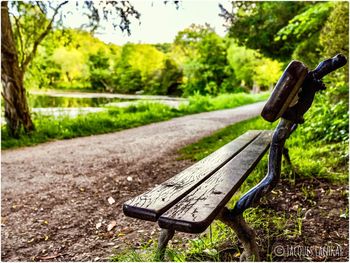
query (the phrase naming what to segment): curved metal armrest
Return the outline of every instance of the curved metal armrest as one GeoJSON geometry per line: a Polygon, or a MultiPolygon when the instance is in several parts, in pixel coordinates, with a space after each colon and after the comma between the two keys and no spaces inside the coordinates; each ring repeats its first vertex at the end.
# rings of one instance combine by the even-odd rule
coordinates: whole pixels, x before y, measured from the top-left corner
{"type": "Polygon", "coordinates": [[[231,210],[228,216],[233,218],[235,216],[244,212],[248,208],[253,206],[257,204],[261,197],[268,193],[275,187],[278,182],[280,178],[281,170],[281,163],[284,146],[286,140],[295,129],[297,125],[291,121],[282,118],[280,122],[274,132],[270,148],[269,157],[268,170],[267,174],[256,186],[251,189],[239,199],[235,206],[233,210],[231,210]]]}

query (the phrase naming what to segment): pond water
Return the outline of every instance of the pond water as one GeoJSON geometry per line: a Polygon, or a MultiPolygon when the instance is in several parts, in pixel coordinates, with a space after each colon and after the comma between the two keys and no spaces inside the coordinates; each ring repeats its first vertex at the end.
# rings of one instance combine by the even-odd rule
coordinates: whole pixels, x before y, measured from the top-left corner
{"type": "Polygon", "coordinates": [[[69,108],[92,107],[98,107],[111,102],[115,103],[118,102],[125,101],[125,100],[113,98],[101,98],[103,97],[95,98],[85,98],[71,97],[67,97],[49,96],[45,95],[29,94],[29,104],[30,108],[69,108]]]}
{"type": "MultiPolygon", "coordinates": [[[[75,93],[67,93],[57,94],[28,94],[28,102],[32,113],[49,116],[55,116],[55,117],[64,115],[72,117],[82,114],[105,111],[108,109],[103,106],[118,107],[126,107],[131,105],[135,105],[141,102],[156,103],[161,103],[171,107],[178,108],[180,104],[188,104],[188,100],[181,98],[173,98],[165,96],[136,95],[114,94],[109,94],[75,93]]],[[[4,103],[2,98],[0,125],[4,123],[4,103]]]]}

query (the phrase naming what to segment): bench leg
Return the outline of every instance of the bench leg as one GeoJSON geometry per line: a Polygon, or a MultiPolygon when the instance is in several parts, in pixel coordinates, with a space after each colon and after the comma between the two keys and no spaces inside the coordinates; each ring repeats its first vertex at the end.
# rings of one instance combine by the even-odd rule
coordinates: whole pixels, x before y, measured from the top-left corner
{"type": "Polygon", "coordinates": [[[172,239],[175,233],[175,230],[171,229],[161,229],[161,231],[158,242],[158,247],[156,255],[156,261],[163,261],[164,259],[166,248],[169,241],[170,240],[172,239]]]}
{"type": "Polygon", "coordinates": [[[282,155],[283,153],[284,158],[286,161],[293,174],[294,178],[295,179],[300,177],[295,168],[292,164],[289,153],[289,151],[285,146],[283,149],[282,155]]]}
{"type": "Polygon", "coordinates": [[[240,261],[260,261],[259,252],[258,247],[256,243],[256,236],[254,231],[245,221],[242,214],[238,214],[234,216],[230,216],[229,210],[225,206],[224,208],[217,219],[218,219],[233,229],[237,235],[240,241],[242,242],[244,250],[240,257],[240,261]]]}
{"type": "Polygon", "coordinates": [[[290,167],[292,167],[291,158],[290,160],[289,150],[285,147],[284,146],[283,151],[282,153],[287,163],[290,167]]]}

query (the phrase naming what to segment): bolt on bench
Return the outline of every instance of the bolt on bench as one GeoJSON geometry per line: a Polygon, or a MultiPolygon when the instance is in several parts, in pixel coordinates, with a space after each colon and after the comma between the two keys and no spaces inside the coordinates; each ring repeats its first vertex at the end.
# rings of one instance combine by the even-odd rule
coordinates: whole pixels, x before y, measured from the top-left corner
{"type": "Polygon", "coordinates": [[[123,210],[125,215],[143,220],[158,221],[161,230],[158,246],[158,259],[163,260],[167,244],[177,231],[189,233],[202,233],[217,218],[232,228],[236,233],[243,245],[244,251],[241,256],[241,260],[259,260],[259,254],[255,239],[254,230],[250,228],[244,220],[243,213],[247,208],[257,205],[260,198],[270,192],[278,183],[281,171],[281,164],[282,154],[290,162],[288,151],[284,146],[286,140],[299,124],[304,122],[303,115],[311,106],[316,92],[326,88],[321,80],[323,76],[346,64],[346,58],[340,54],[332,58],[320,63],[316,69],[311,71],[302,63],[298,61],[292,61],[287,67],[274,89],[261,114],[264,119],[271,122],[281,119],[274,132],[257,130],[247,132],[195,164],[149,191],[138,196],[124,203],[123,210]],[[225,207],[233,195],[257,165],[270,146],[268,169],[267,175],[262,179],[260,183],[243,195],[232,210],[225,207]]]}

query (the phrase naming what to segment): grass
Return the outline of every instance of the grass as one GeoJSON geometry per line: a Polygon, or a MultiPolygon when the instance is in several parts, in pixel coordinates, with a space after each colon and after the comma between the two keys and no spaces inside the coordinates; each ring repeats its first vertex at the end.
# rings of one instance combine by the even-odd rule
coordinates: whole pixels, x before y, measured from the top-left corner
{"type": "MultiPolygon", "coordinates": [[[[287,141],[293,167],[302,178],[323,178],[339,184],[348,184],[348,144],[343,142],[329,144],[322,142],[307,141],[304,128],[299,128],[287,141]]],[[[208,230],[186,243],[184,249],[171,247],[166,255],[168,261],[222,261],[221,254],[227,243],[231,244],[231,252],[234,256],[233,260],[237,261],[240,254],[239,248],[235,245],[238,241],[236,236],[232,230],[219,221],[215,221],[208,230]]],[[[296,239],[301,237],[303,224],[300,207],[293,215],[286,212],[278,212],[268,207],[255,207],[245,211],[244,216],[249,225],[255,229],[262,230],[266,243],[258,245],[263,247],[263,251],[267,251],[266,260],[273,261],[272,245],[274,240],[281,238],[296,239]]],[[[265,122],[259,116],[227,127],[180,150],[181,159],[190,159],[194,161],[198,161],[245,132],[254,129],[274,129],[276,123],[272,124],[265,122]]],[[[241,196],[265,176],[267,164],[267,156],[265,156],[229,202],[228,206],[232,207],[241,196]]],[[[116,254],[111,260],[116,261],[153,261],[156,249],[156,241],[152,241],[154,245],[141,252],[131,248],[121,254],[116,254]]],[[[282,164],[282,178],[287,178],[292,184],[295,179],[290,167],[282,164]]],[[[302,186],[300,190],[307,199],[312,199],[316,194],[309,186],[302,186]]],[[[348,210],[339,212],[344,217],[348,216],[348,210]]],[[[263,197],[262,203],[266,202],[263,197]]],[[[272,191],[273,195],[278,194],[272,191]]]]}
{"type": "Polygon", "coordinates": [[[223,129],[215,133],[208,137],[206,137],[193,144],[190,145],[183,148],[179,151],[181,159],[190,159],[194,161],[197,161],[203,158],[244,133],[249,130],[265,129],[269,130],[274,129],[274,125],[262,120],[259,116],[255,118],[251,119],[234,124],[223,129]]]}
{"type": "Polygon", "coordinates": [[[236,93],[234,94],[221,94],[215,97],[198,95],[196,95],[189,97],[189,105],[184,105],[180,106],[180,110],[189,113],[194,113],[210,111],[222,109],[234,108],[235,107],[260,101],[266,100],[270,93],[251,94],[243,93],[236,93]]]}
{"type": "Polygon", "coordinates": [[[6,130],[6,126],[2,126],[1,130],[2,134],[1,141],[2,149],[14,148],[24,146],[29,146],[49,141],[79,137],[112,132],[135,127],[156,122],[168,120],[172,118],[195,113],[235,107],[260,101],[267,99],[268,93],[252,95],[251,94],[222,94],[217,97],[201,96],[198,95],[191,97],[189,105],[180,105],[179,109],[175,109],[165,105],[157,103],[140,103],[137,105],[132,105],[126,108],[109,108],[104,112],[92,113],[84,115],[80,115],[75,118],[71,118],[66,116],[56,117],[50,117],[39,115],[34,115],[33,119],[37,131],[27,134],[22,133],[19,139],[13,138],[9,136],[6,130]]]}
{"type": "Polygon", "coordinates": [[[139,126],[159,121],[167,120],[182,115],[178,112],[168,107],[158,104],[143,104],[136,107],[132,106],[124,109],[114,108],[110,108],[105,112],[91,113],[73,118],[66,116],[56,118],[39,115],[33,119],[37,130],[29,134],[22,134],[20,139],[13,138],[8,135],[4,128],[2,130],[2,149],[24,146],[34,145],[40,143],[53,140],[66,139],[77,137],[86,136],[111,132],[139,126]]]}

